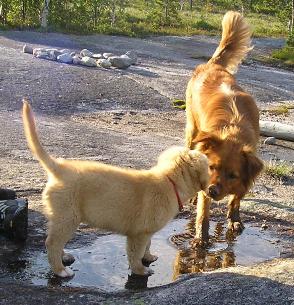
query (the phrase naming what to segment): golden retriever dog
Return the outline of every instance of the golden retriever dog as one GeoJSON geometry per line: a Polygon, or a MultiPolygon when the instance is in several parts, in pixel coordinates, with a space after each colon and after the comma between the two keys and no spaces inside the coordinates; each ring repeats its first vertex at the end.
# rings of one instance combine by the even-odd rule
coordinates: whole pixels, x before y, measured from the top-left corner
{"type": "Polygon", "coordinates": [[[49,155],[40,144],[36,130],[32,111],[29,104],[24,100],[23,109],[23,120],[25,133],[29,148],[48,174],[48,181],[43,194],[43,201],[49,222],[46,243],[49,262],[54,273],[61,277],[68,277],[73,276],[73,272],[70,268],[63,265],[62,258],[65,254],[63,250],[65,244],[71,237],[81,222],[86,223],[96,228],[103,229],[127,236],[127,252],[130,268],[133,273],[143,275],[150,274],[152,270],[142,265],[142,259],[150,263],[158,258],[150,253],[151,236],[166,225],[168,221],[174,218],[187,200],[206,188],[208,184],[208,164],[206,156],[199,152],[179,147],[171,148],[162,153],[156,166],[148,170],[137,170],[120,168],[91,161],[56,159],[49,155]]]}
{"type": "Polygon", "coordinates": [[[254,99],[237,84],[234,75],[241,61],[252,48],[250,39],[251,35],[250,28],[242,16],[237,12],[228,11],[225,15],[222,22],[223,31],[220,43],[212,57],[206,64],[202,64],[196,67],[188,84],[186,92],[186,144],[189,149],[197,149],[202,152],[208,157],[210,178],[208,192],[202,192],[198,193],[195,242],[204,243],[208,242],[209,213],[211,198],[217,201],[223,199],[226,195],[230,195],[227,217],[229,229],[240,233],[244,228],[239,215],[240,200],[244,197],[246,193],[263,167],[263,163],[256,155],[256,149],[259,138],[259,113],[254,99]]]}

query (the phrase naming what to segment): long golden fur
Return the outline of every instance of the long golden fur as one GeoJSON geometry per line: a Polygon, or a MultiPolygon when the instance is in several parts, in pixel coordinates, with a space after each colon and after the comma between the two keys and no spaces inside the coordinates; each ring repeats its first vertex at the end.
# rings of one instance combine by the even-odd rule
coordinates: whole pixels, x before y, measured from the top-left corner
{"type": "Polygon", "coordinates": [[[239,213],[240,200],[243,198],[255,179],[262,169],[263,165],[261,161],[256,155],[256,149],[259,137],[259,113],[253,98],[238,85],[233,75],[236,71],[241,61],[251,49],[250,42],[251,33],[248,25],[244,19],[239,13],[230,11],[225,14],[222,24],[223,30],[221,42],[210,60],[206,63],[196,67],[188,84],[186,94],[186,113],[187,117],[186,132],[186,146],[191,149],[196,148],[208,156],[210,179],[208,193],[200,192],[197,205],[196,237],[201,242],[206,242],[208,238],[209,211],[211,199],[220,200],[227,195],[231,195],[228,207],[228,216],[229,228],[240,232],[243,228],[239,213]]]}
{"type": "Polygon", "coordinates": [[[158,258],[149,252],[151,236],[159,230],[178,213],[179,207],[175,190],[169,178],[174,182],[182,202],[185,202],[199,191],[207,187],[208,179],[208,169],[207,158],[201,153],[184,148],[171,148],[162,153],[156,166],[148,170],[137,170],[120,168],[96,162],[59,159],[55,159],[46,152],[39,142],[31,109],[28,103],[24,101],[23,110],[23,119],[25,133],[29,147],[48,174],[48,181],[43,194],[43,200],[49,222],[48,236],[46,240],[48,259],[54,273],[62,277],[74,275],[70,268],[63,266],[62,260],[64,244],[71,238],[81,221],[92,226],[122,234],[127,236],[127,251],[129,263],[133,273],[140,274],[147,274],[151,271],[142,265],[142,259],[152,262],[158,258]]]}

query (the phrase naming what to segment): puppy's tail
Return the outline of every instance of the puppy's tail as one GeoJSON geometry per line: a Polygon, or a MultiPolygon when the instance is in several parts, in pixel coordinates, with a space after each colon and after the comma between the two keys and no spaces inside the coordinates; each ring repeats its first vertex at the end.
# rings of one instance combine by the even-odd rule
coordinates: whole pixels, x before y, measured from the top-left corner
{"type": "Polygon", "coordinates": [[[251,47],[251,31],[249,26],[239,12],[228,11],[225,15],[222,22],[222,37],[219,45],[209,62],[221,65],[229,72],[233,74],[237,71],[238,67],[241,62],[246,56],[247,54],[253,47],[251,47]]]}
{"type": "Polygon", "coordinates": [[[25,134],[27,141],[29,147],[35,157],[39,160],[41,164],[45,169],[46,171],[55,175],[57,174],[57,170],[58,168],[56,160],[47,153],[41,145],[37,134],[33,113],[29,104],[27,100],[23,99],[23,121],[25,134]]]}

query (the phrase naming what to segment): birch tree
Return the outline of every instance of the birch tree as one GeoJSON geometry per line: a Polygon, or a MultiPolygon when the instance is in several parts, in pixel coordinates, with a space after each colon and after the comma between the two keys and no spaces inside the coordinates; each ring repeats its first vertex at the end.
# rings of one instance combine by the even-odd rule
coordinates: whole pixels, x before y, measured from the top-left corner
{"type": "Polygon", "coordinates": [[[48,24],[48,20],[49,8],[50,0],[44,0],[44,4],[43,9],[41,13],[41,27],[45,29],[47,28],[48,24]]]}

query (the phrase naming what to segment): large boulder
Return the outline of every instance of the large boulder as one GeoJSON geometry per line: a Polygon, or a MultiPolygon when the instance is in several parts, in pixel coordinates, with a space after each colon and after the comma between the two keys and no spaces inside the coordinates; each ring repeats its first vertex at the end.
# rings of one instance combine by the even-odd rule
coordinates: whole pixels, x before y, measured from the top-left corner
{"type": "Polygon", "coordinates": [[[97,63],[96,60],[88,56],[84,56],[86,57],[82,57],[81,62],[81,64],[86,66],[93,67],[97,67],[97,63]]]}
{"type": "Polygon", "coordinates": [[[137,54],[133,51],[132,50],[127,52],[126,53],[125,55],[129,57],[131,60],[132,64],[136,64],[137,62],[137,58],[138,60],[137,54]]]}
{"type": "Polygon", "coordinates": [[[23,46],[23,51],[24,53],[33,54],[33,47],[26,44],[23,46]]]}
{"type": "Polygon", "coordinates": [[[129,67],[132,63],[131,59],[127,56],[125,55],[121,55],[123,56],[113,56],[108,58],[108,59],[112,65],[113,66],[120,69],[125,69],[129,67]]]}
{"type": "Polygon", "coordinates": [[[63,54],[62,54],[57,57],[57,61],[62,63],[71,64],[73,61],[73,59],[71,55],[69,54],[71,53],[65,53],[63,54]]]}
{"type": "Polygon", "coordinates": [[[112,53],[103,53],[103,58],[107,59],[111,57],[116,56],[112,53]]]}
{"type": "Polygon", "coordinates": [[[82,64],[82,59],[79,55],[75,55],[72,57],[73,63],[73,64],[77,65],[82,64]]]}
{"type": "Polygon", "coordinates": [[[103,58],[102,54],[93,54],[92,57],[96,59],[100,59],[103,58]]]}
{"type": "Polygon", "coordinates": [[[83,57],[92,57],[93,53],[91,52],[87,49],[83,49],[82,51],[81,49],[80,55],[83,57]]]}
{"type": "Polygon", "coordinates": [[[100,66],[107,69],[111,67],[111,62],[109,60],[105,59],[99,59],[97,62],[100,66]]]}

